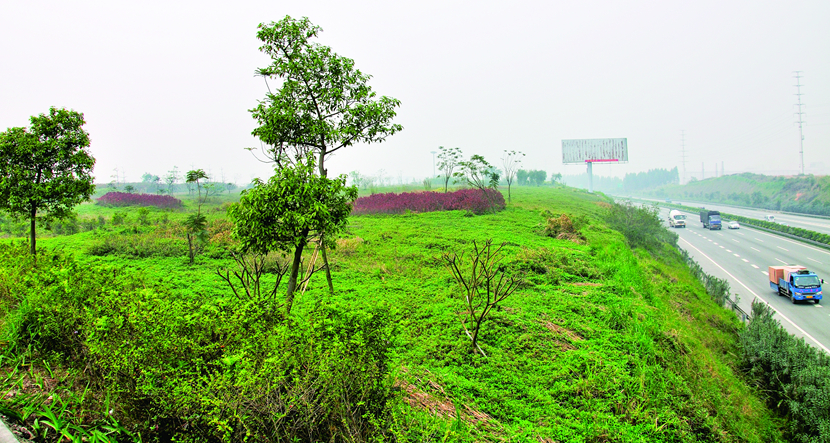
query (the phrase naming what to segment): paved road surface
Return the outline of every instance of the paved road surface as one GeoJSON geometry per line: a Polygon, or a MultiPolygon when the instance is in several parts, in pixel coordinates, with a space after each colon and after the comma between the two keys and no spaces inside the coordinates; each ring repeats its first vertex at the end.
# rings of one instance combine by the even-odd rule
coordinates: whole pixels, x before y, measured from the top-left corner
{"type": "MultiPolygon", "coordinates": [[[[703,228],[696,214],[688,214],[687,228],[670,228],[666,222],[667,229],[671,229],[680,236],[678,245],[689,252],[708,274],[725,279],[729,282],[732,293],[740,296],[739,306],[748,313],[753,299],[758,298],[770,304],[777,312],[776,317],[787,330],[826,352],[830,353],[830,297],[823,298],[822,304],[805,303],[793,305],[788,298],[782,297],[770,288],[767,271],[769,265],[803,265],[829,282],[823,288],[826,295],[830,286],[830,251],[761,231],[745,227],[735,230],[710,231],[703,228]]],[[[668,215],[668,210],[663,209],[660,217],[665,221],[668,215]]]]}
{"type": "MultiPolygon", "coordinates": [[[[774,211],[741,208],[711,203],[682,200],[678,203],[687,206],[702,207],[741,216],[763,220],[765,215],[769,214],[774,215],[777,223],[785,223],[790,226],[806,229],[821,233],[830,234],[830,219],[819,218],[782,213],[774,211]]],[[[665,200],[646,199],[639,199],[660,202],[665,200]]],[[[693,220],[699,222],[699,216],[693,220]]]]}

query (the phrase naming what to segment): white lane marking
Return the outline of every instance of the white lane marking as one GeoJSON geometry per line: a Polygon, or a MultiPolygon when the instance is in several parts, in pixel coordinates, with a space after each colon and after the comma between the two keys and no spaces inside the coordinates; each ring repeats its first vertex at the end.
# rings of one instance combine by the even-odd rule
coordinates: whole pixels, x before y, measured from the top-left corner
{"type": "Polygon", "coordinates": [[[758,232],[759,234],[764,235],[771,237],[775,237],[776,239],[807,248],[815,251],[830,255],[830,251],[810,246],[803,243],[790,240],[780,236],[774,236],[773,234],[769,234],[762,232],[758,232]]]}
{"type": "Polygon", "coordinates": [[[786,264],[784,265],[788,264],[788,262],[781,260],[777,258],[773,258],[776,260],[782,263],[782,264],[786,264]]]}
{"type": "Polygon", "coordinates": [[[766,271],[761,271],[762,273],[768,276],[769,276],[769,273],[766,271]]]}
{"type": "Polygon", "coordinates": [[[703,239],[707,239],[707,237],[703,236],[702,237],[703,239]]]}
{"type": "Polygon", "coordinates": [[[745,234],[739,232],[735,232],[735,234],[740,235],[744,236],[743,235],[745,234]]]}
{"type": "Polygon", "coordinates": [[[823,263],[817,260],[807,257],[807,259],[815,262],[820,264],[824,264],[823,263]]]}
{"type": "Polygon", "coordinates": [[[785,251],[789,252],[789,250],[785,248],[778,246],[776,247],[785,251]]]}
{"type": "Polygon", "coordinates": [[[739,241],[735,239],[731,239],[734,241],[739,243],[739,241]]]}
{"type": "Polygon", "coordinates": [[[823,307],[819,304],[815,304],[812,306],[819,308],[823,307]]]}
{"type": "Polygon", "coordinates": [[[758,252],[762,252],[761,251],[753,247],[750,248],[758,252]]]}
{"type": "Polygon", "coordinates": [[[740,255],[736,253],[732,255],[736,256],[734,257],[740,257],[740,255]]]}
{"type": "Polygon", "coordinates": [[[709,239],[708,241],[712,242],[714,240],[709,239]]]}
{"type": "Polygon", "coordinates": [[[732,253],[732,251],[728,249],[726,249],[727,252],[732,253]]]}
{"type": "Polygon", "coordinates": [[[718,243],[716,242],[714,242],[714,245],[718,245],[718,243]]]}
{"type": "Polygon", "coordinates": [[[752,267],[756,269],[760,269],[759,268],[757,265],[753,264],[751,264],[752,267]]]}
{"type": "Polygon", "coordinates": [[[721,246],[718,247],[723,248],[725,247],[721,245],[721,246]]]}
{"type": "Polygon", "coordinates": [[[742,258],[743,261],[748,263],[748,260],[744,258],[742,258]]]}
{"type": "Polygon", "coordinates": [[[716,266],[746,289],[750,293],[754,296],[768,305],[770,309],[792,325],[803,334],[810,339],[817,345],[827,353],[830,353],[830,349],[829,349],[820,343],[813,337],[801,328],[787,317],[770,305],[767,301],[760,297],[744,284],[725,269],[689,242],[684,239],[681,239],[694,249],[700,253],[700,254],[708,259],[716,266]]]}
{"type": "Polygon", "coordinates": [[[722,233],[717,233],[717,235],[724,236],[722,233]]]}
{"type": "Polygon", "coordinates": [[[754,239],[760,242],[762,242],[764,241],[757,238],[754,239]]]}

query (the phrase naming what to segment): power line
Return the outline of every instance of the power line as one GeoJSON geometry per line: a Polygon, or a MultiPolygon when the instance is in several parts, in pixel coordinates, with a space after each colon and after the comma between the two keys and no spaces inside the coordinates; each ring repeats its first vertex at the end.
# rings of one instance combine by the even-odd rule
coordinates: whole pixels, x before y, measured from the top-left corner
{"type": "Polygon", "coordinates": [[[801,102],[801,95],[803,95],[800,91],[801,84],[800,83],[800,79],[802,78],[801,71],[794,71],[796,75],[794,76],[797,80],[797,93],[795,94],[797,97],[797,104],[798,110],[795,114],[798,116],[798,120],[800,139],[800,154],[801,170],[801,174],[804,175],[804,162],[803,143],[804,139],[803,132],[803,121],[802,117],[804,113],[802,110],[802,106],[805,106],[801,102]]]}

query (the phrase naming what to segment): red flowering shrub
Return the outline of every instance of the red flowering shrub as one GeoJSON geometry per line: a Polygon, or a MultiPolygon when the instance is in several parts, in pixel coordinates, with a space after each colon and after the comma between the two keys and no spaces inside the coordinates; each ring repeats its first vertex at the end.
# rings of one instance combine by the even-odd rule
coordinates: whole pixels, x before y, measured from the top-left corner
{"type": "Polygon", "coordinates": [[[500,192],[490,189],[483,191],[476,189],[465,189],[447,193],[430,192],[392,193],[377,194],[359,198],[354,203],[352,214],[374,214],[378,213],[393,214],[401,214],[407,210],[415,212],[423,212],[457,210],[468,210],[477,214],[482,214],[491,210],[491,204],[495,205],[497,209],[504,209],[505,203],[503,196],[500,192]]]}
{"type": "Polygon", "coordinates": [[[97,204],[120,207],[123,206],[154,206],[162,209],[177,208],[182,207],[182,201],[171,196],[166,195],[144,194],[137,194],[121,192],[110,192],[97,199],[97,204]]]}

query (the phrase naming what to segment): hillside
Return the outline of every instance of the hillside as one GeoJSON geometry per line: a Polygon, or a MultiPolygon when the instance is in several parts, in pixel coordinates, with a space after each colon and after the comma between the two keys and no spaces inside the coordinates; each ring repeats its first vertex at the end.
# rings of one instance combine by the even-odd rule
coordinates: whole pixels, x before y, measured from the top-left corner
{"type": "Polygon", "coordinates": [[[298,297],[290,319],[282,320],[274,309],[280,297],[255,300],[235,297],[215,271],[233,264],[223,250],[228,232],[220,200],[210,212],[212,244],[198,257],[196,266],[188,266],[177,224],[185,212],[118,210],[87,205],[81,208],[82,218],[106,220],[95,230],[43,239],[44,254],[35,266],[10,239],[0,243],[0,343],[6,343],[1,359],[0,408],[30,426],[41,411],[60,411],[61,422],[84,430],[113,428],[121,441],[170,441],[284,441],[292,434],[299,441],[392,441],[781,442],[781,425],[739,373],[737,331],[743,327],[732,313],[716,306],[673,248],[665,243],[653,250],[630,249],[624,235],[607,227],[605,198],[569,188],[515,187],[511,206],[497,214],[473,216],[463,211],[351,216],[349,230],[330,254],[336,294],[330,296],[322,273],[315,274],[307,291],[298,297]],[[480,343],[486,357],[472,350],[461,319],[465,312],[462,293],[442,258],[442,253],[471,255],[473,243],[490,239],[504,245],[503,269],[526,280],[483,324],[480,343]],[[542,235],[543,210],[572,219],[580,234],[558,239],[542,235]],[[302,429],[335,432],[322,438],[295,433],[302,429]],[[121,225],[111,226],[115,213],[126,215],[121,225]],[[277,415],[295,417],[288,427],[277,415]]]}
{"type": "Polygon", "coordinates": [[[745,173],[689,182],[685,185],[666,185],[643,193],[643,195],[660,198],[685,199],[699,199],[716,203],[733,204],[768,209],[819,215],[830,215],[830,176],[797,176],[791,177],[773,176],[745,173]]]}

